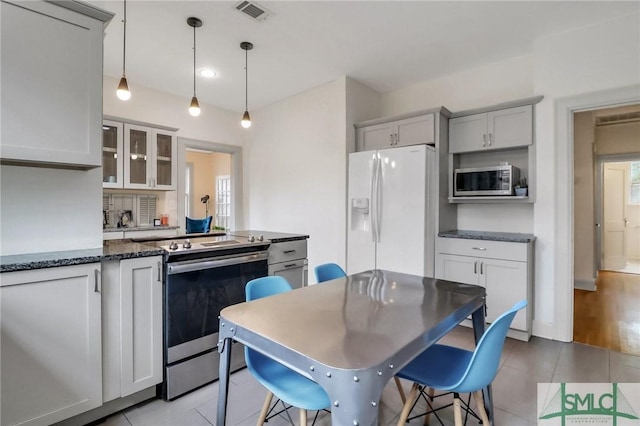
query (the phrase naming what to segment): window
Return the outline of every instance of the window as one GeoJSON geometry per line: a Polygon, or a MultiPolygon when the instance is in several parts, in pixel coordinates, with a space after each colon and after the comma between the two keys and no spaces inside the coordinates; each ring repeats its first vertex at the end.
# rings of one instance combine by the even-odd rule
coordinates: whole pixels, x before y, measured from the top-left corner
{"type": "Polygon", "coordinates": [[[640,204],[640,161],[630,162],[630,191],[629,202],[633,204],[640,204]]]}
{"type": "Polygon", "coordinates": [[[230,197],[231,193],[230,180],[230,175],[224,175],[220,176],[216,176],[216,205],[215,226],[219,229],[229,230],[231,200],[230,197]]]}
{"type": "Polygon", "coordinates": [[[192,210],[192,198],[191,189],[193,186],[192,175],[193,177],[193,163],[187,163],[185,169],[185,216],[190,217],[192,216],[190,214],[192,210]]]}

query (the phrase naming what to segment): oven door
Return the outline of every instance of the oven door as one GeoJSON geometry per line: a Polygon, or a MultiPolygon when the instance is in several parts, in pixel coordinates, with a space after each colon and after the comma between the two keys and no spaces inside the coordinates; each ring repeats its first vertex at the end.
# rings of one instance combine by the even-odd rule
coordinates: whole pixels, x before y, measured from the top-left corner
{"type": "Polygon", "coordinates": [[[219,324],[218,316],[221,310],[225,307],[245,301],[244,289],[247,281],[268,275],[267,251],[243,255],[237,255],[220,258],[211,258],[167,263],[167,276],[165,290],[165,344],[167,349],[166,363],[169,364],[212,349],[216,347],[219,324]]]}

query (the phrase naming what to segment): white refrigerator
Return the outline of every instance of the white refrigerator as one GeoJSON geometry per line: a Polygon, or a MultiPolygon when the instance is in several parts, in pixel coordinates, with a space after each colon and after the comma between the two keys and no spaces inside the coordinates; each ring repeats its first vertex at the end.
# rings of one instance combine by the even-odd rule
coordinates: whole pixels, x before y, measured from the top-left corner
{"type": "Polygon", "coordinates": [[[435,247],[435,213],[438,200],[433,195],[437,184],[435,167],[436,153],[433,147],[425,145],[410,146],[352,153],[349,157],[347,259],[347,272],[351,274],[372,269],[382,269],[430,277],[434,277],[435,247]]]}

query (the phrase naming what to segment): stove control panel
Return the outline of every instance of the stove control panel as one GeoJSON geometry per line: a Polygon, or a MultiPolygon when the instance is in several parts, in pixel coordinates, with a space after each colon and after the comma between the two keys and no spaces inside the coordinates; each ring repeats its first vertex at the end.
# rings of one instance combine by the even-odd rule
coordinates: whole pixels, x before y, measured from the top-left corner
{"type": "Polygon", "coordinates": [[[169,249],[172,250],[177,250],[179,248],[178,244],[174,241],[172,241],[169,246],[169,249]]]}
{"type": "Polygon", "coordinates": [[[192,247],[191,243],[189,239],[186,239],[183,244],[183,248],[186,249],[190,249],[192,247]]]}

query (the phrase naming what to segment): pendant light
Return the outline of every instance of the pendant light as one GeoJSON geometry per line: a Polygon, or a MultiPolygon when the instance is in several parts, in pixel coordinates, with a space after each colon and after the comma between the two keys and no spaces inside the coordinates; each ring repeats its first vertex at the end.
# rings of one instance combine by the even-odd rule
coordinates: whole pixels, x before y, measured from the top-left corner
{"type": "Polygon", "coordinates": [[[245,110],[242,117],[241,124],[243,128],[249,128],[251,125],[251,121],[250,116],[248,110],[248,51],[253,48],[253,44],[249,42],[243,42],[239,45],[245,52],[245,110]]]}
{"type": "Polygon", "coordinates": [[[127,22],[126,13],[126,0],[124,0],[124,13],[123,26],[124,30],[123,35],[123,68],[122,77],[117,88],[117,97],[121,100],[126,101],[131,98],[131,92],[130,92],[125,74],[126,58],[126,26],[127,22]]]}
{"type": "Polygon", "coordinates": [[[203,22],[199,19],[194,17],[189,17],[187,20],[187,24],[193,28],[193,92],[193,96],[189,108],[189,112],[193,117],[199,116],[201,111],[200,109],[198,100],[196,96],[196,28],[201,27],[203,22]]]}

